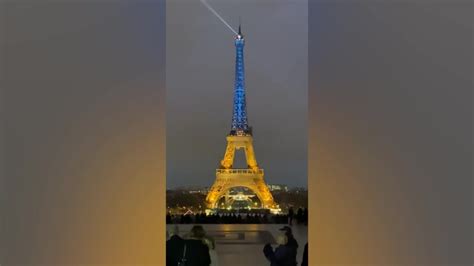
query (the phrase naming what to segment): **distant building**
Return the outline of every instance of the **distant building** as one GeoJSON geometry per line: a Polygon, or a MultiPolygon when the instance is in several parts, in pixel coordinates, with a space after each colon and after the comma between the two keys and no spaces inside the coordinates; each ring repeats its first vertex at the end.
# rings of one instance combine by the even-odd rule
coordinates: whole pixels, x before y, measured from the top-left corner
{"type": "Polygon", "coordinates": [[[289,192],[294,193],[307,193],[307,188],[303,187],[293,187],[295,188],[291,188],[289,192]]]}
{"type": "Polygon", "coordinates": [[[208,188],[206,187],[204,188],[191,188],[187,191],[191,194],[207,194],[208,192],[208,188]]]}
{"type": "Polygon", "coordinates": [[[281,191],[288,192],[288,187],[287,185],[277,184],[272,184],[268,185],[269,188],[271,192],[275,191],[281,191]]]}

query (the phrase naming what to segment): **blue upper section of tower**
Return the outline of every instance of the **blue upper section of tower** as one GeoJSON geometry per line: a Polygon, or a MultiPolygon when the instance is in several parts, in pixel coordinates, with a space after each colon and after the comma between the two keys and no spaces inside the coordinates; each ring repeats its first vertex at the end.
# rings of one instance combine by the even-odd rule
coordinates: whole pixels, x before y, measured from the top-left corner
{"type": "Polygon", "coordinates": [[[246,105],[245,82],[244,59],[244,49],[245,41],[243,36],[241,32],[241,28],[239,25],[239,31],[235,38],[236,55],[235,68],[234,100],[233,105],[233,113],[231,129],[230,135],[251,134],[251,127],[249,127],[247,119],[246,105]]]}

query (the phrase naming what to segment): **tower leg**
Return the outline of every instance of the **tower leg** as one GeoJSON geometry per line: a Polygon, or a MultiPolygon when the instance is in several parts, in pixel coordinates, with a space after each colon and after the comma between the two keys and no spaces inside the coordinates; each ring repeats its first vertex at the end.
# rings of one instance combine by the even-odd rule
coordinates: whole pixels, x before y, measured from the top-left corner
{"type": "Polygon", "coordinates": [[[257,170],[258,170],[258,167],[252,143],[251,142],[247,142],[245,146],[245,152],[247,163],[250,169],[257,170]]]}
{"type": "Polygon", "coordinates": [[[259,198],[261,201],[263,207],[266,208],[276,208],[276,204],[275,203],[272,195],[265,182],[262,177],[254,181],[256,182],[255,183],[256,191],[258,191],[259,198]]]}
{"type": "Polygon", "coordinates": [[[233,163],[235,154],[235,148],[236,148],[233,142],[229,141],[228,141],[226,150],[223,161],[222,159],[221,162],[221,166],[226,169],[228,169],[232,168],[233,163]]]}

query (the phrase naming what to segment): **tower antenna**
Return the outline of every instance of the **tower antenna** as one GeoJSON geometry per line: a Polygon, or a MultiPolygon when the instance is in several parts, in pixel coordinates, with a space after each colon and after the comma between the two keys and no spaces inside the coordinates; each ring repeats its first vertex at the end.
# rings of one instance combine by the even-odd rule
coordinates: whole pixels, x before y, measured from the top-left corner
{"type": "Polygon", "coordinates": [[[241,29],[241,16],[239,16],[239,22],[238,35],[242,36],[241,29]]]}

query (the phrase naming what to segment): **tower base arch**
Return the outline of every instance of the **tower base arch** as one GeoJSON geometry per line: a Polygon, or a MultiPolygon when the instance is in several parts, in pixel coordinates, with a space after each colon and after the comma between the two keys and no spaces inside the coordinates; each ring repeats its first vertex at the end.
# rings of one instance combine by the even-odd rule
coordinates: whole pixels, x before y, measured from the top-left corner
{"type": "Polygon", "coordinates": [[[271,209],[275,209],[278,207],[274,200],[272,195],[265,182],[263,177],[264,173],[263,169],[216,169],[216,179],[209,191],[206,198],[206,202],[207,208],[211,209],[218,208],[217,204],[220,198],[224,196],[226,192],[235,187],[245,187],[254,192],[258,199],[260,200],[262,208],[271,209]]]}

